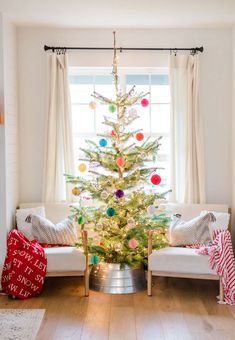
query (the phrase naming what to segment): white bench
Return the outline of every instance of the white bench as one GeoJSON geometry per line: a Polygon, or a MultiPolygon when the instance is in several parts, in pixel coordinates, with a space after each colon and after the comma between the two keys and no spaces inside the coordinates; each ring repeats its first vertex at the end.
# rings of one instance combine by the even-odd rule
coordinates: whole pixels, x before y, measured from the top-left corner
{"type": "MultiPolygon", "coordinates": [[[[89,296],[89,267],[88,262],[87,239],[87,232],[83,230],[82,234],[82,238],[84,247],[84,252],[80,251],[75,247],[62,247],[44,248],[47,258],[47,272],[46,276],[84,276],[84,280],[85,296],[89,296]]],[[[41,206],[45,207],[46,218],[47,218],[54,223],[58,223],[70,215],[69,203],[43,203],[23,203],[18,206],[22,209],[27,208],[31,208],[41,206]]]]}
{"type": "MultiPolygon", "coordinates": [[[[148,251],[148,295],[152,296],[152,276],[178,277],[185,278],[220,280],[216,272],[209,267],[208,256],[198,254],[194,249],[179,247],[167,247],[156,251],[152,251],[152,238],[153,232],[149,232],[148,251]]],[[[162,205],[162,206],[173,214],[182,214],[182,220],[186,221],[200,215],[201,211],[205,210],[217,212],[229,212],[229,208],[227,205],[215,204],[178,204],[170,203],[162,205]]],[[[220,299],[223,300],[223,291],[221,281],[220,282],[220,299]]]]}

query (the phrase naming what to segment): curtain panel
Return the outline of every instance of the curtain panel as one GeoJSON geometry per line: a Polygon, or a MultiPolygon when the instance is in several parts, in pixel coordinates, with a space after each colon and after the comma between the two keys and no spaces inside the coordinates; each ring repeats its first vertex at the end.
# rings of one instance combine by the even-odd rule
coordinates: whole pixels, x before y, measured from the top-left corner
{"type": "Polygon", "coordinates": [[[170,55],[169,66],[171,97],[171,185],[172,191],[171,200],[176,202],[187,203],[205,203],[205,180],[204,159],[202,134],[198,102],[199,70],[199,55],[170,55]]]}
{"type": "Polygon", "coordinates": [[[70,93],[69,89],[68,72],[68,59],[66,53],[59,54],[55,53],[50,53],[49,58],[50,88],[49,91],[50,95],[49,100],[49,110],[47,120],[47,126],[44,169],[43,198],[45,202],[58,202],[63,200],[72,201],[71,191],[65,180],[64,173],[75,174],[73,146],[72,121],[70,93]]]}

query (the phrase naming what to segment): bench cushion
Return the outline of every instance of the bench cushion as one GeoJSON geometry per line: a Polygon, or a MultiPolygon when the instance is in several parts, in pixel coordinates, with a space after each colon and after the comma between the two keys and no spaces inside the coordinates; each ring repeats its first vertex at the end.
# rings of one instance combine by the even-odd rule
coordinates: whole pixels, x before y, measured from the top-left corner
{"type": "Polygon", "coordinates": [[[84,271],[86,266],[86,260],[85,256],[81,251],[74,247],[54,247],[50,248],[44,248],[47,258],[47,272],[59,272],[80,271],[84,271]]]}
{"type": "Polygon", "coordinates": [[[212,275],[218,276],[214,273],[216,272],[210,269],[208,261],[209,257],[206,255],[201,255],[197,253],[195,249],[179,247],[168,247],[155,251],[149,256],[149,270],[154,271],[176,273],[189,274],[212,275]]]}

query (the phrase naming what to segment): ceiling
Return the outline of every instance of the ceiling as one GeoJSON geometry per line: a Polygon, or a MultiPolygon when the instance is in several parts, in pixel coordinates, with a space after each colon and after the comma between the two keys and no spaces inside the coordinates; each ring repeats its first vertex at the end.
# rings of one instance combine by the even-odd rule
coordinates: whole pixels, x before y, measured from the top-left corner
{"type": "Polygon", "coordinates": [[[56,26],[79,27],[129,27],[152,28],[195,27],[232,27],[235,23],[235,0],[114,0],[13,0],[0,0],[0,11],[8,18],[18,25],[37,25],[56,26]]]}

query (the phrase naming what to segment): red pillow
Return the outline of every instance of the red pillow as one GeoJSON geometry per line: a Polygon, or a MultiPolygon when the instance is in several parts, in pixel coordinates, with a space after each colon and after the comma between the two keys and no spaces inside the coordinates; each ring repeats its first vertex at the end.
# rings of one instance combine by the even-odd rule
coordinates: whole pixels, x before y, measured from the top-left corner
{"type": "Polygon", "coordinates": [[[7,255],[4,264],[1,281],[3,291],[8,294],[21,299],[26,299],[40,294],[42,290],[46,274],[47,261],[44,250],[40,244],[36,240],[30,241],[21,233],[17,230],[13,230],[8,234],[7,247],[7,255]]]}

